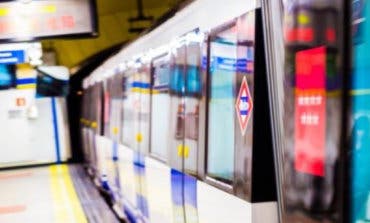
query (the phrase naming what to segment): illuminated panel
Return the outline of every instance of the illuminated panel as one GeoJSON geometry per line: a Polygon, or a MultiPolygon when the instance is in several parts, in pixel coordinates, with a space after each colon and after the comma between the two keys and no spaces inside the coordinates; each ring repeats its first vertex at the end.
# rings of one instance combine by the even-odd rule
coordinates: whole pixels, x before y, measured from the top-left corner
{"type": "Polygon", "coordinates": [[[21,1],[5,2],[0,3],[0,40],[15,41],[30,40],[35,38],[64,36],[75,35],[88,34],[92,35],[96,34],[93,8],[90,0],[42,0],[38,1],[31,1],[28,3],[22,3],[21,1]]]}
{"type": "Polygon", "coordinates": [[[296,95],[295,106],[296,110],[295,119],[295,168],[297,171],[319,176],[324,176],[325,156],[325,131],[326,113],[325,87],[326,59],[326,51],[325,47],[319,47],[317,48],[301,51],[296,54],[296,95]]]}

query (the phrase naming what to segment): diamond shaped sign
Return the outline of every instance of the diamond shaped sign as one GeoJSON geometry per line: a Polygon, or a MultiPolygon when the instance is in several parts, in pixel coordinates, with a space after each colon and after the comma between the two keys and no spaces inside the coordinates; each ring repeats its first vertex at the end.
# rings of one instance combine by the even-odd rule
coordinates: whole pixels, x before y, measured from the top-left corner
{"type": "Polygon", "coordinates": [[[253,104],[251,95],[248,86],[247,81],[245,76],[244,75],[241,85],[238,96],[236,101],[236,105],[235,105],[241,131],[243,136],[244,136],[253,107],[253,104]]]}

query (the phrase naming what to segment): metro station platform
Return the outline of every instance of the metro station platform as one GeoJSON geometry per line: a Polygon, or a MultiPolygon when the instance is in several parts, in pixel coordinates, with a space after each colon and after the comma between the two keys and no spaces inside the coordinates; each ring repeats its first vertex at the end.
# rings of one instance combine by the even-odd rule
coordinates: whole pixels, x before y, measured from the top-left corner
{"type": "Polygon", "coordinates": [[[31,168],[25,168],[13,170],[0,171],[0,222],[9,223],[27,222],[50,223],[50,222],[61,223],[108,222],[119,222],[89,178],[81,165],[66,165],[62,164],[31,168]]]}

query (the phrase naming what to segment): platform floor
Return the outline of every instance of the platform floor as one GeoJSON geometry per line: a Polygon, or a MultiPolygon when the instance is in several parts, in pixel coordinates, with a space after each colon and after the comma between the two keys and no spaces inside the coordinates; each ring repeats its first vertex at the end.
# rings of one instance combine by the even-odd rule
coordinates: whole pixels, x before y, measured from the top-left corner
{"type": "Polygon", "coordinates": [[[13,170],[0,171],[0,223],[36,222],[41,223],[67,223],[104,222],[114,223],[119,222],[90,180],[80,165],[53,165],[44,167],[28,168],[13,170]]]}

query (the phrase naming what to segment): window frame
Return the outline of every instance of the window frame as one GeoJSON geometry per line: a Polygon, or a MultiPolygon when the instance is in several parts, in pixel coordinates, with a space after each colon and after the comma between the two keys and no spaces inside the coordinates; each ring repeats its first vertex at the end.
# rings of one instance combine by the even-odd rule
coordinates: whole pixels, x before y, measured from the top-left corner
{"type": "MultiPolygon", "coordinates": [[[[206,57],[207,55],[206,77],[205,88],[206,88],[205,107],[205,130],[204,135],[205,139],[204,148],[204,169],[203,174],[204,174],[203,178],[204,182],[208,184],[226,192],[230,194],[234,194],[234,187],[233,183],[230,184],[217,179],[208,175],[208,167],[209,161],[208,163],[209,147],[209,134],[208,136],[209,128],[209,121],[210,107],[209,105],[211,93],[210,89],[211,85],[211,79],[210,77],[211,73],[210,69],[211,53],[211,44],[217,35],[218,34],[231,28],[237,25],[237,18],[234,19],[214,29],[208,34],[206,42],[207,46],[207,52],[206,57]]],[[[235,165],[235,157],[233,163],[235,165]]],[[[235,152],[235,148],[234,149],[235,152]]]]}

